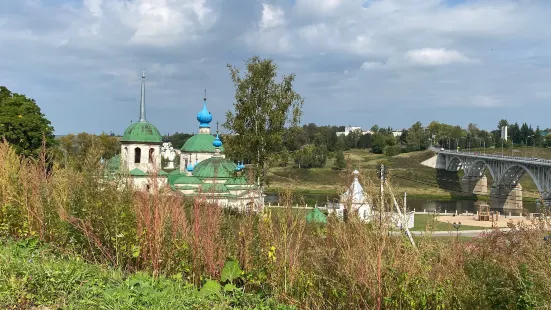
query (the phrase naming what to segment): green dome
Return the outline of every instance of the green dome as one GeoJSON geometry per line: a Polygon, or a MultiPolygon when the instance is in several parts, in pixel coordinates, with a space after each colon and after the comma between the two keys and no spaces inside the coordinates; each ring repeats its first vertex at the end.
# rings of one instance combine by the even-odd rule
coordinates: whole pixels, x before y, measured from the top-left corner
{"type": "Polygon", "coordinates": [[[161,143],[162,139],[161,135],[158,129],[147,121],[139,121],[141,122],[134,123],[128,127],[125,131],[123,135],[122,142],[148,142],[161,143]]]}
{"type": "MultiPolygon", "coordinates": [[[[213,153],[215,152],[215,148],[213,145],[215,138],[212,134],[198,134],[189,138],[185,143],[181,149],[181,151],[186,152],[194,152],[213,153]]],[[[220,152],[224,152],[224,147],[222,146],[219,148],[220,152]]]]}
{"type": "Polygon", "coordinates": [[[237,165],[235,163],[228,159],[220,157],[212,157],[197,164],[193,171],[193,176],[201,178],[229,178],[233,177],[237,165]]]}
{"type": "Polygon", "coordinates": [[[327,222],[327,216],[323,213],[317,208],[316,208],[309,212],[306,217],[306,221],[309,223],[315,223],[326,224],[327,222]]]}

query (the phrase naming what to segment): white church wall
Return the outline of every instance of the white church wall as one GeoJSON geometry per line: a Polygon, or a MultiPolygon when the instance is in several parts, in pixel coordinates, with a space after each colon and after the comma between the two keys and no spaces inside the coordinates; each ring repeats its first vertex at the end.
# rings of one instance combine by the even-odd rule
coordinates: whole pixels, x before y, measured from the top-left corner
{"type": "Polygon", "coordinates": [[[136,143],[131,144],[125,144],[121,145],[121,157],[123,161],[123,165],[130,171],[136,168],[141,170],[146,173],[161,169],[161,146],[154,144],[136,143]],[[138,147],[140,150],[139,162],[136,162],[136,154],[138,147]],[[154,150],[151,163],[149,159],[149,154],[150,150],[154,150]]]}
{"type": "MultiPolygon", "coordinates": [[[[149,186],[150,189],[152,180],[149,177],[145,176],[134,176],[136,177],[132,177],[132,179],[133,185],[136,190],[147,190],[149,186]]],[[[157,177],[158,186],[161,187],[166,186],[168,182],[167,178],[165,177],[159,176],[161,177],[157,177]]]]}

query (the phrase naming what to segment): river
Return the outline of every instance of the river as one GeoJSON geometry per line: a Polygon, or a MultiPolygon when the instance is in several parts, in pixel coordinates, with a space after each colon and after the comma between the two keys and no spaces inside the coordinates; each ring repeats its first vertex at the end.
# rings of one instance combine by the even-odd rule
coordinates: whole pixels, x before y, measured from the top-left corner
{"type": "MultiPolygon", "coordinates": [[[[407,199],[407,206],[409,210],[420,211],[446,213],[456,213],[471,212],[475,213],[478,209],[476,201],[472,200],[435,200],[409,197],[407,199]]],[[[309,206],[320,205],[326,205],[329,201],[329,203],[338,201],[338,195],[316,194],[305,194],[301,195],[297,195],[293,204],[308,204],[309,206]]],[[[267,193],[264,203],[273,205],[278,203],[279,197],[274,193],[267,193]]],[[[529,202],[523,201],[523,207],[529,212],[539,212],[535,202],[529,202]]],[[[500,212],[513,215],[521,215],[522,210],[514,209],[506,209],[504,210],[499,210],[500,212]]]]}

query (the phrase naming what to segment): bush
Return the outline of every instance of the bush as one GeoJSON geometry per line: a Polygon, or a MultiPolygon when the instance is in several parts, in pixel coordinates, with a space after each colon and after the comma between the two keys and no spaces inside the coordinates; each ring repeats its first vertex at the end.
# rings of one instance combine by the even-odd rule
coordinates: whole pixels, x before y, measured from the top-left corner
{"type": "Polygon", "coordinates": [[[51,306],[74,309],[206,309],[212,308],[219,309],[293,309],[280,304],[271,299],[255,294],[244,293],[238,290],[227,296],[205,296],[199,293],[194,286],[183,281],[180,273],[169,277],[162,276],[155,278],[146,273],[140,272],[127,275],[121,272],[87,264],[77,256],[56,255],[52,249],[38,245],[36,239],[29,241],[0,243],[0,306],[5,309],[20,308],[31,308],[35,306],[51,306]]]}
{"type": "Polygon", "coordinates": [[[393,145],[395,146],[386,146],[384,149],[384,154],[389,157],[393,156],[398,155],[401,153],[401,146],[397,145],[393,145]]]}

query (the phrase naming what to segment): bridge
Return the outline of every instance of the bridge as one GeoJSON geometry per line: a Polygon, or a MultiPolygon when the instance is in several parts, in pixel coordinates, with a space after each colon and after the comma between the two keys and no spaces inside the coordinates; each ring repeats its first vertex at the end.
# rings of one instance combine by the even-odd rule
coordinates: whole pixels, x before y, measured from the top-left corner
{"type": "Polygon", "coordinates": [[[536,158],[505,156],[497,154],[489,154],[470,152],[461,152],[449,150],[439,150],[436,156],[424,162],[422,164],[438,169],[444,169],[448,171],[458,171],[462,169],[464,173],[461,183],[462,190],[470,193],[488,195],[488,189],[487,179],[484,174],[487,167],[493,181],[490,191],[491,203],[491,208],[518,208],[522,207],[522,188],[518,182],[526,173],[530,176],[537,187],[541,201],[547,206],[551,206],[551,160],[536,158]]]}

